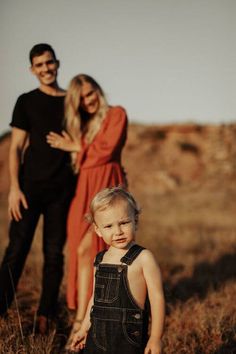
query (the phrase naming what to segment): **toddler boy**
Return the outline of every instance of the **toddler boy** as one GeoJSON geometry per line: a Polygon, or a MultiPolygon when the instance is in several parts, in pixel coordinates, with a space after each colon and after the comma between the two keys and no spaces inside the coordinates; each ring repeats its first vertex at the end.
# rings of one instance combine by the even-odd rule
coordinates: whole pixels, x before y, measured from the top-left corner
{"type": "Polygon", "coordinates": [[[140,211],[134,199],[130,193],[121,187],[105,188],[95,196],[90,207],[90,220],[93,224],[96,232],[108,245],[108,249],[101,252],[95,257],[95,270],[94,291],[89,303],[85,318],[71,345],[71,350],[80,350],[84,348],[84,354],[97,354],[105,352],[111,354],[161,354],[161,339],[163,331],[165,307],[161,276],[160,270],[151,252],[135,243],[135,235],[140,211]],[[148,324],[149,316],[151,316],[150,335],[148,339],[148,324]]]}

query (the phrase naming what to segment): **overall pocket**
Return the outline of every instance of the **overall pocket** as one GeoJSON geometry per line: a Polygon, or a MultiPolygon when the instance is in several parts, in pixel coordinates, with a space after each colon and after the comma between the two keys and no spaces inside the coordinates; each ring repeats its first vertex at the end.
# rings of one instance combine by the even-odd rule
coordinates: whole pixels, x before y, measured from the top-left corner
{"type": "Polygon", "coordinates": [[[138,347],[140,348],[142,344],[142,322],[131,323],[129,322],[126,322],[122,323],[123,332],[126,339],[129,343],[136,347],[138,347]]]}
{"type": "Polygon", "coordinates": [[[95,291],[95,296],[94,294],[95,301],[105,303],[111,303],[118,299],[120,280],[120,275],[112,274],[104,275],[96,274],[95,291]]]}

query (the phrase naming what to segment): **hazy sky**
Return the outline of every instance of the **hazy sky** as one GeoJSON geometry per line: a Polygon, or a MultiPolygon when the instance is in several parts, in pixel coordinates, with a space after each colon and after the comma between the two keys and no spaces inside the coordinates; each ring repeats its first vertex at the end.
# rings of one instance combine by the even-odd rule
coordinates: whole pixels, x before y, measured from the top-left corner
{"type": "Polygon", "coordinates": [[[90,74],[101,84],[111,104],[120,104],[127,109],[130,120],[146,123],[165,123],[191,121],[206,123],[230,122],[236,119],[236,0],[36,0],[0,0],[0,35],[1,45],[0,68],[1,81],[0,132],[8,129],[8,125],[17,96],[36,87],[37,81],[29,71],[28,52],[35,43],[47,42],[53,46],[61,63],[59,83],[66,88],[72,76],[82,72],[90,74]]]}

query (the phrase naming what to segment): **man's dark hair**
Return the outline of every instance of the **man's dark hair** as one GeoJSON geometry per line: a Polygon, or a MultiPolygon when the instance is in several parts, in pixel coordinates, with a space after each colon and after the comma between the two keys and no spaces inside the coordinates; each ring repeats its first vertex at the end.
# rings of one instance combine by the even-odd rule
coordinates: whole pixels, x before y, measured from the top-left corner
{"type": "Polygon", "coordinates": [[[57,60],[55,52],[52,47],[48,44],[44,43],[39,43],[41,44],[34,45],[29,54],[29,58],[32,65],[33,59],[34,57],[42,55],[43,53],[47,51],[51,52],[52,55],[55,60],[57,60]]]}

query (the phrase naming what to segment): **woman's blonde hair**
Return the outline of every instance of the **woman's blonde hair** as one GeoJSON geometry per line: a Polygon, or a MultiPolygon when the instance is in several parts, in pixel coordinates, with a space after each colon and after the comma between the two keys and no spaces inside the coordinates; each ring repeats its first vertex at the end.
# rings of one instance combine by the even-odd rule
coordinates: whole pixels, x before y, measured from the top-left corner
{"type": "Polygon", "coordinates": [[[138,222],[139,215],[141,211],[141,210],[138,205],[132,194],[127,191],[126,189],[121,186],[115,186],[117,187],[106,188],[97,193],[91,202],[90,207],[89,214],[86,215],[87,220],[91,223],[95,222],[95,213],[100,210],[100,211],[104,210],[110,206],[114,205],[117,201],[122,200],[123,200],[128,203],[127,204],[134,214],[136,225],[138,222]]]}
{"type": "MultiPolygon", "coordinates": [[[[90,76],[85,74],[79,74],[74,77],[71,81],[69,85],[65,99],[65,128],[73,140],[80,142],[82,137],[85,139],[86,143],[90,144],[99,130],[102,122],[105,117],[106,113],[108,109],[108,105],[103,91],[99,84],[90,76]],[[99,107],[98,111],[94,115],[90,117],[80,108],[81,98],[81,89],[84,83],[89,83],[92,87],[97,93],[99,100],[99,107]]],[[[78,172],[79,166],[76,165],[76,153],[71,153],[72,161],[72,166],[75,172],[78,172]]]]}

